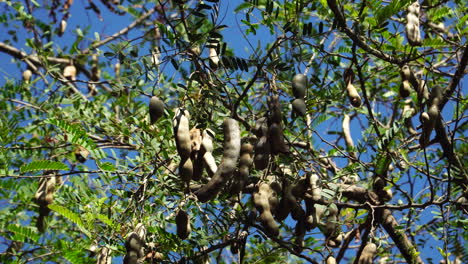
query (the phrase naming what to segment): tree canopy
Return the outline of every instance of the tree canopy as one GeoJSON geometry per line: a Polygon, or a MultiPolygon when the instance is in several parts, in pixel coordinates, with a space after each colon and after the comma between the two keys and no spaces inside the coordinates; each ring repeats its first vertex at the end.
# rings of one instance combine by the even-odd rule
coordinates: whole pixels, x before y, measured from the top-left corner
{"type": "Polygon", "coordinates": [[[466,76],[468,19],[466,2],[458,0],[324,1],[235,0],[79,1],[7,1],[0,3],[0,20],[3,29],[0,38],[0,231],[0,263],[359,263],[468,263],[467,247],[468,181],[466,76]]]}

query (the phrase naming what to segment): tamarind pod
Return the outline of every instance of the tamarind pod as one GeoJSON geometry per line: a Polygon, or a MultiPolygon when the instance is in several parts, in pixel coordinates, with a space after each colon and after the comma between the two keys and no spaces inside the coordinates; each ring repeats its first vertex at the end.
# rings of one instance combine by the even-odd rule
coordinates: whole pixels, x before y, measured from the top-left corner
{"type": "Polygon", "coordinates": [[[304,237],[306,233],[306,224],[304,218],[300,218],[297,222],[295,228],[295,242],[294,249],[297,253],[301,253],[303,249],[304,245],[304,237]]]}
{"type": "Polygon", "coordinates": [[[340,247],[343,238],[341,234],[338,234],[337,236],[333,238],[329,238],[327,241],[327,246],[336,248],[340,247]]]}
{"type": "Polygon", "coordinates": [[[211,177],[215,174],[218,169],[216,162],[211,152],[207,152],[203,155],[204,165],[207,170],[208,175],[211,177]]]}
{"type": "Polygon", "coordinates": [[[216,70],[218,68],[219,62],[219,58],[218,56],[215,48],[209,48],[209,64],[212,69],[216,70]]]}
{"type": "Polygon", "coordinates": [[[267,118],[265,117],[261,117],[263,118],[259,118],[255,124],[255,125],[252,131],[258,137],[267,136],[268,130],[267,118]]]}
{"type": "Polygon", "coordinates": [[[181,160],[179,166],[179,173],[182,180],[183,181],[187,183],[189,183],[192,178],[193,172],[193,164],[190,158],[185,158],[181,160]]]}
{"type": "Polygon", "coordinates": [[[335,258],[331,256],[329,256],[326,260],[326,264],[336,264],[337,263],[335,258]]]}
{"type": "Polygon", "coordinates": [[[269,204],[270,208],[270,211],[273,213],[271,214],[275,214],[275,213],[278,208],[279,204],[279,200],[277,196],[277,192],[271,187],[271,183],[270,186],[269,192],[270,191],[268,199],[269,204]]]}
{"type": "Polygon", "coordinates": [[[291,192],[296,198],[297,199],[302,199],[304,198],[310,183],[310,179],[309,181],[308,177],[305,176],[301,178],[300,178],[296,184],[292,185],[291,192]]]}
{"type": "Polygon", "coordinates": [[[206,202],[214,198],[218,193],[224,185],[227,180],[231,177],[236,168],[237,162],[239,158],[240,154],[241,141],[240,136],[240,131],[238,123],[236,120],[229,118],[223,122],[224,140],[224,147],[223,156],[220,164],[217,170],[213,176],[210,181],[201,188],[195,192],[196,195],[201,202],[206,202]]]}
{"type": "Polygon", "coordinates": [[[212,152],[214,148],[213,145],[213,139],[215,135],[215,133],[210,129],[205,129],[202,134],[202,149],[206,152],[212,152]]]}
{"type": "Polygon", "coordinates": [[[417,3],[413,3],[408,9],[409,13],[407,15],[407,23],[405,29],[407,37],[408,43],[412,46],[418,46],[422,44],[420,30],[419,25],[419,4],[417,3]],[[417,10],[413,7],[418,4],[417,13],[410,11],[413,10],[417,10]]]}
{"type": "Polygon", "coordinates": [[[192,153],[195,152],[199,151],[201,149],[202,141],[202,135],[200,129],[194,128],[193,128],[189,131],[190,135],[191,145],[191,149],[192,153]]]}
{"type": "Polygon", "coordinates": [[[175,115],[173,119],[173,124],[177,150],[182,159],[189,157],[191,152],[191,142],[190,138],[188,113],[183,109],[179,108],[175,110],[175,115]]]}
{"type": "Polygon", "coordinates": [[[346,87],[347,92],[349,100],[354,107],[360,107],[361,103],[361,98],[358,93],[356,89],[352,83],[348,83],[346,87]]]}
{"type": "Polygon", "coordinates": [[[352,158],[357,159],[357,156],[355,151],[353,151],[354,147],[354,143],[352,137],[351,138],[350,125],[350,116],[346,114],[343,114],[342,128],[345,142],[347,148],[350,149],[349,154],[352,158]]]}
{"type": "Polygon", "coordinates": [[[63,71],[63,76],[67,79],[71,81],[75,81],[76,80],[76,76],[77,72],[76,67],[73,65],[69,65],[65,67],[63,71]]]}
{"type": "Polygon", "coordinates": [[[126,264],[138,264],[138,254],[137,252],[132,250],[133,251],[128,251],[123,260],[123,263],[126,264]]]}
{"type": "Polygon", "coordinates": [[[410,82],[408,80],[404,80],[401,84],[400,86],[399,93],[402,98],[405,98],[409,96],[411,91],[410,82]]]}
{"type": "Polygon", "coordinates": [[[200,150],[197,152],[192,152],[191,157],[191,158],[193,165],[193,169],[192,180],[193,180],[197,181],[201,179],[205,165],[204,164],[203,155],[200,150]]]}
{"type": "Polygon", "coordinates": [[[97,257],[97,264],[110,264],[112,263],[112,259],[111,254],[112,250],[106,246],[101,248],[97,257]]]}
{"type": "Polygon", "coordinates": [[[156,96],[152,96],[150,100],[149,106],[150,122],[152,124],[153,124],[160,118],[164,115],[164,103],[156,96]]]}
{"type": "Polygon", "coordinates": [[[270,148],[270,144],[267,137],[266,136],[262,136],[258,141],[255,147],[255,153],[254,160],[255,168],[258,170],[262,170],[266,168],[267,168],[269,162],[271,150],[270,148]]]}
{"type": "Polygon", "coordinates": [[[183,240],[187,238],[191,231],[190,218],[186,211],[182,210],[179,210],[176,216],[176,232],[178,237],[183,240]]]}
{"type": "Polygon", "coordinates": [[[352,69],[353,68],[347,68],[344,72],[343,74],[344,82],[347,86],[348,83],[350,83],[354,82],[355,75],[352,69]]]}
{"type": "Polygon", "coordinates": [[[289,202],[287,198],[283,197],[282,197],[279,202],[279,204],[277,208],[277,210],[275,210],[275,216],[276,220],[280,221],[280,222],[286,219],[289,214],[291,210],[291,209],[289,206],[289,202]]]}
{"type": "Polygon", "coordinates": [[[413,87],[416,91],[418,90],[419,82],[418,78],[416,76],[411,69],[407,64],[406,64],[402,66],[400,70],[400,74],[402,78],[403,81],[409,81],[413,87]]]}
{"type": "Polygon", "coordinates": [[[289,151],[289,147],[284,141],[283,128],[282,130],[281,124],[277,123],[272,123],[269,128],[269,139],[271,147],[272,152],[273,154],[284,153],[288,153],[289,151]]]}
{"type": "Polygon", "coordinates": [[[145,239],[146,239],[146,235],[147,231],[145,227],[142,223],[138,223],[136,227],[135,228],[134,232],[138,235],[142,242],[144,243],[145,239]]]}
{"type": "Polygon", "coordinates": [[[304,98],[306,89],[307,87],[307,78],[304,74],[300,74],[300,73],[294,76],[292,80],[292,89],[294,97],[299,99],[304,98]]]}
{"type": "Polygon", "coordinates": [[[30,82],[32,75],[32,71],[28,69],[26,69],[22,74],[23,80],[26,84],[30,82]]]}
{"type": "Polygon", "coordinates": [[[415,14],[413,15],[419,16],[420,12],[420,6],[419,1],[416,1],[414,2],[410,5],[409,5],[407,9],[408,13],[415,14]]]}
{"type": "Polygon", "coordinates": [[[360,264],[372,264],[377,252],[377,246],[373,243],[368,243],[364,248],[361,254],[357,263],[360,264]]]}
{"type": "Polygon", "coordinates": [[[281,109],[279,101],[279,96],[277,95],[273,95],[269,97],[268,98],[267,103],[268,103],[270,114],[270,120],[272,123],[276,123],[279,124],[282,122],[282,118],[281,109]]]}
{"type": "Polygon", "coordinates": [[[240,192],[244,187],[247,181],[249,175],[249,171],[253,163],[252,154],[253,150],[253,146],[249,143],[244,143],[241,147],[239,163],[239,169],[236,175],[231,191],[232,194],[236,194],[240,192]]]}
{"type": "Polygon", "coordinates": [[[307,107],[305,103],[304,99],[300,98],[302,99],[297,99],[293,100],[292,104],[292,108],[294,112],[295,113],[299,116],[305,116],[307,113],[307,107]]]}
{"type": "Polygon", "coordinates": [[[137,253],[137,255],[143,245],[143,242],[140,236],[138,236],[138,234],[132,231],[127,235],[125,243],[125,247],[127,251],[127,253],[131,251],[133,251],[137,253]]]}
{"type": "Polygon", "coordinates": [[[421,80],[420,79],[419,84],[417,91],[418,95],[418,99],[421,103],[422,102],[424,98],[424,100],[428,100],[429,98],[429,93],[427,88],[426,81],[425,80],[421,80]]]}
{"type": "Polygon", "coordinates": [[[256,207],[260,212],[260,219],[264,228],[265,228],[268,234],[275,236],[277,236],[279,232],[279,228],[276,222],[274,221],[269,202],[269,196],[271,195],[271,191],[270,187],[267,183],[261,182],[258,187],[258,190],[253,193],[253,197],[254,203],[256,207]]]}

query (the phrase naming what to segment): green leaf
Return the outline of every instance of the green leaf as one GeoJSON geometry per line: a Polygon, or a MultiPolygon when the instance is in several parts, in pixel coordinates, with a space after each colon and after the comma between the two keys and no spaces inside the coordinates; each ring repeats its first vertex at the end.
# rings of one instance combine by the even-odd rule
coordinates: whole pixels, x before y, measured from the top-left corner
{"type": "Polygon", "coordinates": [[[34,161],[28,164],[21,166],[20,171],[21,173],[30,172],[28,171],[48,170],[69,170],[68,166],[61,162],[45,160],[40,160],[42,161],[34,161]]]}
{"type": "Polygon", "coordinates": [[[49,207],[48,208],[56,212],[69,220],[77,225],[84,234],[91,238],[91,234],[85,227],[79,215],[60,205],[56,204],[51,204],[47,206],[49,207]]]}
{"type": "Polygon", "coordinates": [[[11,239],[12,240],[16,241],[25,242],[28,240],[33,240],[31,241],[37,242],[40,236],[38,234],[37,229],[31,227],[21,226],[17,224],[13,225],[14,224],[9,224],[6,229],[14,234],[11,239]]]}

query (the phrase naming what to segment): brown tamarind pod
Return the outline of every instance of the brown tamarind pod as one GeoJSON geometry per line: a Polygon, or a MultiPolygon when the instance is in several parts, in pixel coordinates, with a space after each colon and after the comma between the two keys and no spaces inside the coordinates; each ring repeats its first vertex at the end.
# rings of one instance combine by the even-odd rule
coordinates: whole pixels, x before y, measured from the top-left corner
{"type": "Polygon", "coordinates": [[[277,236],[279,233],[279,228],[273,217],[270,206],[269,199],[270,194],[271,196],[271,191],[270,187],[267,183],[263,182],[258,185],[257,190],[253,194],[253,200],[256,207],[260,212],[260,218],[261,222],[267,233],[273,236],[277,236]]]}
{"type": "Polygon", "coordinates": [[[74,150],[75,158],[81,163],[82,163],[86,162],[87,158],[89,155],[89,151],[85,148],[81,146],[77,146],[79,147],[74,150]]]}
{"type": "Polygon", "coordinates": [[[164,104],[162,100],[161,100],[156,96],[152,96],[150,100],[149,106],[150,122],[152,124],[153,124],[160,118],[164,115],[164,104]]]}
{"type": "Polygon", "coordinates": [[[26,82],[26,84],[30,82],[32,75],[32,71],[28,69],[26,69],[22,74],[23,80],[25,84],[26,82]]]}
{"type": "Polygon", "coordinates": [[[400,70],[400,74],[402,78],[403,81],[409,81],[409,82],[413,88],[413,89],[417,91],[419,87],[420,82],[409,66],[409,65],[406,64],[402,66],[400,70]]]}
{"type": "Polygon", "coordinates": [[[193,168],[192,179],[195,180],[200,180],[203,172],[204,166],[203,158],[204,150],[203,151],[201,147],[202,145],[202,134],[199,128],[192,128],[190,131],[191,147],[191,151],[190,160],[191,158],[193,164],[193,168]]]}
{"type": "Polygon", "coordinates": [[[299,116],[305,116],[307,113],[307,107],[305,103],[304,99],[300,98],[302,99],[297,99],[293,100],[292,104],[292,108],[294,112],[295,113],[299,116]]]}
{"type": "Polygon", "coordinates": [[[284,139],[283,130],[281,124],[277,123],[272,123],[269,128],[269,135],[268,140],[270,141],[271,149],[273,154],[284,153],[288,153],[289,151],[289,146],[285,143],[284,139]]]}
{"type": "Polygon", "coordinates": [[[354,82],[355,75],[352,69],[353,68],[348,68],[344,71],[343,76],[345,85],[348,85],[346,84],[350,83],[354,82]]]}
{"type": "Polygon", "coordinates": [[[418,1],[414,1],[411,5],[408,6],[407,11],[408,11],[407,16],[407,23],[405,29],[408,42],[411,46],[420,46],[422,43],[420,29],[419,15],[420,11],[420,6],[418,1]]]}
{"type": "Polygon", "coordinates": [[[356,89],[352,83],[348,83],[346,87],[348,97],[351,103],[354,107],[360,107],[361,103],[361,98],[356,89]]]}
{"type": "MultiPolygon", "coordinates": [[[[53,176],[48,177],[44,177],[39,179],[39,185],[38,189],[35,194],[35,201],[39,206],[39,215],[36,224],[36,226],[41,233],[45,231],[44,221],[50,212],[48,205],[53,203],[53,197],[55,190],[55,186],[57,183],[57,178],[59,177],[53,176]]],[[[44,172],[44,175],[50,174],[50,172],[44,172]]]]}
{"type": "Polygon", "coordinates": [[[247,181],[249,175],[249,171],[252,166],[253,162],[252,154],[253,150],[253,146],[249,143],[244,143],[241,147],[239,163],[239,168],[236,174],[236,177],[231,188],[231,192],[232,194],[236,194],[243,190],[244,187],[247,181]]]}
{"type": "Polygon", "coordinates": [[[175,110],[175,115],[173,119],[173,124],[177,150],[181,158],[187,158],[190,156],[191,150],[190,129],[189,128],[189,115],[187,111],[181,108],[175,110]]]}
{"type": "Polygon", "coordinates": [[[299,179],[297,183],[293,185],[291,189],[291,193],[297,198],[295,199],[304,199],[306,193],[310,183],[309,177],[304,176],[299,179]]]}
{"type": "Polygon", "coordinates": [[[112,259],[111,254],[112,251],[109,247],[105,246],[99,250],[99,252],[97,258],[97,264],[110,264],[112,263],[112,259]]]}
{"type": "Polygon", "coordinates": [[[321,198],[321,190],[319,186],[318,185],[319,178],[317,174],[312,174],[310,177],[310,191],[312,200],[315,202],[319,201],[321,198]]]}
{"type": "Polygon", "coordinates": [[[224,147],[223,154],[220,165],[210,181],[201,188],[195,192],[196,196],[197,196],[199,201],[206,202],[214,198],[225,184],[227,180],[231,178],[233,173],[236,168],[238,158],[239,160],[241,144],[240,131],[238,123],[236,120],[229,118],[223,122],[224,140],[224,147]]]}
{"type": "Polygon", "coordinates": [[[215,136],[215,133],[210,129],[205,129],[202,134],[202,143],[201,150],[202,150],[204,166],[207,170],[208,176],[212,177],[217,170],[217,165],[215,160],[212,154],[213,148],[214,150],[213,144],[213,140],[215,136]]]}
{"type": "Polygon", "coordinates": [[[327,264],[335,264],[337,263],[335,258],[331,256],[329,256],[328,258],[327,256],[326,263],[327,264]]]}
{"type": "Polygon", "coordinates": [[[138,253],[135,251],[128,251],[123,260],[123,263],[126,264],[138,264],[138,253]]]}
{"type": "Polygon", "coordinates": [[[410,95],[411,91],[410,82],[408,80],[404,80],[401,84],[400,86],[399,93],[402,98],[408,97],[410,95]]]}
{"type": "Polygon", "coordinates": [[[185,158],[181,160],[179,166],[179,173],[182,180],[183,181],[187,183],[189,183],[192,177],[193,173],[193,164],[190,158],[185,158]]]}
{"type": "Polygon", "coordinates": [[[311,208],[310,213],[307,214],[306,223],[307,229],[310,230],[311,230],[317,227],[321,224],[321,220],[323,215],[325,211],[325,206],[318,204],[314,204],[311,208]]]}
{"type": "Polygon", "coordinates": [[[258,170],[262,170],[266,168],[267,168],[270,159],[271,147],[267,137],[266,136],[262,136],[258,141],[256,145],[255,146],[255,153],[254,160],[255,168],[258,170]]]}
{"type": "Polygon", "coordinates": [[[73,65],[69,65],[65,67],[63,71],[63,76],[70,81],[75,81],[76,79],[77,71],[75,66],[73,65]]]}
{"type": "Polygon", "coordinates": [[[361,254],[357,263],[360,264],[372,264],[377,252],[377,246],[373,243],[368,243],[366,245],[361,253],[361,254]]]}
{"type": "Polygon", "coordinates": [[[178,237],[183,240],[187,238],[189,235],[191,231],[190,218],[186,211],[182,210],[179,210],[176,216],[176,232],[178,237]]]}
{"type": "Polygon", "coordinates": [[[127,251],[127,252],[131,251],[135,251],[138,254],[143,245],[143,241],[138,235],[138,234],[132,231],[127,235],[125,243],[125,247],[127,251]]]}
{"type": "Polygon", "coordinates": [[[267,119],[266,117],[262,117],[258,119],[255,124],[252,131],[258,137],[267,136],[268,132],[268,128],[267,119]]]}
{"type": "Polygon", "coordinates": [[[305,96],[305,92],[307,88],[307,78],[304,74],[300,74],[300,73],[294,76],[292,80],[292,88],[293,94],[295,98],[304,98],[305,96]]]}
{"type": "Polygon", "coordinates": [[[295,231],[295,242],[294,249],[297,253],[301,253],[303,249],[304,245],[304,239],[306,232],[306,225],[304,217],[302,217],[296,222],[295,231]]]}
{"type": "Polygon", "coordinates": [[[280,124],[282,121],[282,117],[281,108],[278,95],[273,95],[269,97],[267,101],[270,113],[270,115],[269,117],[271,122],[274,123],[280,124]]]}

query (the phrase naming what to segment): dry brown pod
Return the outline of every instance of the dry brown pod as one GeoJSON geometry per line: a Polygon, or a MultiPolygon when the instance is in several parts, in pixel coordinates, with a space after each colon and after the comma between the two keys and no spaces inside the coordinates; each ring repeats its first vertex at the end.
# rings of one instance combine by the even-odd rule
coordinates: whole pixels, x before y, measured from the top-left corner
{"type": "Polygon", "coordinates": [[[210,129],[205,129],[202,134],[202,150],[203,156],[204,166],[207,170],[208,176],[212,177],[217,170],[217,165],[215,160],[212,154],[213,148],[214,150],[213,144],[213,140],[215,136],[215,133],[210,129]]]}
{"type": "Polygon", "coordinates": [[[300,98],[302,99],[296,99],[292,101],[292,108],[294,112],[295,113],[299,116],[305,116],[307,113],[307,107],[305,103],[304,99],[300,98]]]}
{"type": "Polygon", "coordinates": [[[149,109],[150,119],[150,123],[153,124],[160,118],[164,115],[164,104],[162,100],[161,100],[156,96],[152,96],[149,103],[149,109]]]}
{"type": "Polygon", "coordinates": [[[307,88],[307,78],[304,74],[300,74],[300,73],[294,76],[292,80],[292,89],[294,97],[297,98],[301,99],[305,97],[305,92],[307,88]]]}
{"type": "Polygon", "coordinates": [[[64,68],[63,72],[63,76],[67,79],[71,81],[75,81],[76,79],[77,71],[75,66],[73,65],[68,65],[64,68]]]}
{"type": "Polygon", "coordinates": [[[111,254],[112,250],[106,246],[101,248],[97,256],[97,264],[110,264],[112,263],[112,259],[111,254]]]}
{"type": "Polygon", "coordinates": [[[32,71],[28,69],[26,69],[22,74],[23,80],[25,83],[29,83],[31,79],[32,75],[32,71]]]}
{"type": "Polygon", "coordinates": [[[285,142],[283,133],[283,129],[280,123],[272,123],[269,128],[268,140],[270,141],[271,149],[273,154],[284,153],[288,153],[289,151],[289,147],[285,142]]]}
{"type": "Polygon", "coordinates": [[[270,186],[266,182],[262,182],[258,184],[257,190],[253,194],[253,199],[255,206],[260,212],[260,219],[263,226],[268,233],[273,236],[277,236],[279,232],[279,228],[273,217],[270,206],[269,199],[272,192],[270,186]]]}
{"type": "Polygon", "coordinates": [[[236,174],[233,184],[231,188],[231,192],[232,194],[236,194],[243,190],[244,187],[247,181],[249,175],[249,171],[252,166],[253,162],[252,154],[253,152],[253,146],[249,143],[244,143],[241,147],[239,163],[239,168],[236,174]]]}
{"type": "Polygon", "coordinates": [[[335,258],[333,256],[329,256],[328,258],[327,256],[326,263],[327,264],[335,264],[337,263],[335,258]]]}
{"type": "Polygon", "coordinates": [[[233,119],[229,118],[223,122],[224,140],[224,147],[222,159],[220,164],[217,170],[209,182],[199,189],[195,193],[199,201],[206,202],[214,198],[225,184],[227,180],[231,178],[236,168],[238,159],[239,159],[241,146],[240,129],[237,121],[233,119]]]}
{"type": "Polygon", "coordinates": [[[303,251],[304,243],[304,239],[306,232],[306,222],[303,216],[297,222],[295,228],[295,242],[294,249],[297,253],[301,253],[303,251]]]}
{"type": "Polygon", "coordinates": [[[373,243],[368,243],[364,248],[361,254],[357,263],[360,264],[372,264],[377,252],[377,246],[373,243]]]}
{"type": "Polygon", "coordinates": [[[211,68],[215,70],[218,68],[219,62],[219,57],[217,53],[215,48],[209,48],[209,63],[211,68]]]}
{"type": "Polygon", "coordinates": [[[282,121],[282,117],[281,108],[278,95],[273,95],[269,97],[268,97],[267,101],[270,113],[270,114],[269,118],[272,123],[275,123],[280,124],[282,121]]]}
{"type": "Polygon", "coordinates": [[[176,216],[176,229],[177,235],[180,239],[184,240],[185,239],[190,235],[191,229],[190,218],[186,211],[182,210],[179,210],[176,216]]]}
{"type": "Polygon", "coordinates": [[[79,146],[74,150],[75,158],[81,163],[82,163],[86,162],[87,158],[89,155],[89,151],[85,148],[81,146],[79,146]]]}
{"type": "Polygon", "coordinates": [[[408,13],[407,14],[407,23],[405,28],[408,41],[411,46],[418,46],[422,44],[420,29],[419,15],[420,11],[420,6],[418,1],[414,1],[407,9],[408,13]]]}
{"type": "Polygon", "coordinates": [[[411,91],[410,82],[407,80],[403,80],[400,86],[399,93],[402,98],[408,97],[410,95],[411,91]]]}
{"type": "Polygon", "coordinates": [[[189,114],[185,109],[179,108],[175,110],[175,115],[173,119],[174,135],[175,133],[176,144],[178,152],[181,158],[189,158],[191,151],[190,128],[189,130],[189,114]]]}
{"type": "Polygon", "coordinates": [[[181,178],[185,183],[189,183],[192,178],[193,174],[193,164],[190,158],[182,158],[179,165],[179,173],[181,178]]]}
{"type": "Polygon", "coordinates": [[[255,146],[255,151],[254,162],[256,170],[262,170],[267,168],[270,159],[271,149],[270,143],[267,136],[268,130],[267,122],[266,118],[260,118],[255,125],[254,133],[259,137],[260,137],[255,146]]]}
{"type": "Polygon", "coordinates": [[[45,219],[50,212],[48,205],[53,203],[53,198],[55,190],[55,187],[57,183],[57,178],[60,179],[52,173],[48,172],[44,172],[44,175],[50,174],[50,177],[42,177],[39,181],[39,185],[38,189],[35,194],[35,201],[39,206],[39,215],[36,224],[37,227],[40,232],[45,232],[45,227],[44,223],[45,219]]]}
{"type": "Polygon", "coordinates": [[[357,90],[352,83],[348,83],[346,87],[348,97],[351,103],[354,107],[360,107],[361,103],[361,98],[357,91],[357,90]]]}

